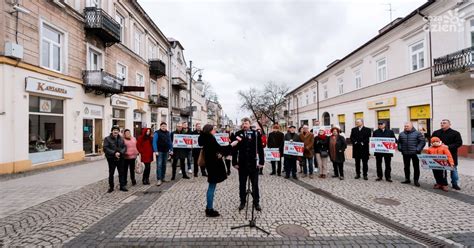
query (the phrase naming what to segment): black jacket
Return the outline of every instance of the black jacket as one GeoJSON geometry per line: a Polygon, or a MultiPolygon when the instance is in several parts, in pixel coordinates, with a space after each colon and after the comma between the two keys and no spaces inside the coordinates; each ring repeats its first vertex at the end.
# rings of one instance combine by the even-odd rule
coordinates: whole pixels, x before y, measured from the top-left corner
{"type": "Polygon", "coordinates": [[[104,141],[103,147],[105,154],[106,158],[115,158],[115,153],[118,152],[120,153],[120,158],[124,159],[124,155],[127,150],[123,139],[119,134],[116,138],[111,134],[105,138],[104,141]]]}
{"type": "MultiPolygon", "coordinates": [[[[173,158],[180,159],[184,159],[188,158],[189,153],[191,149],[187,148],[173,148],[173,158]]],[[[182,130],[183,131],[177,131],[177,130],[171,133],[171,139],[173,143],[174,141],[174,135],[177,134],[190,134],[190,132],[182,130]]]]}
{"type": "Polygon", "coordinates": [[[368,159],[369,157],[369,145],[371,134],[372,133],[370,129],[364,126],[359,132],[359,127],[356,127],[352,128],[350,138],[352,145],[353,149],[353,153],[352,154],[353,158],[357,158],[368,159]]]}
{"type": "Polygon", "coordinates": [[[232,146],[230,144],[233,140],[232,141],[233,137],[231,136],[233,136],[230,132],[229,135],[230,142],[228,146],[223,146],[223,155],[226,157],[232,155],[232,146]]]}
{"type": "Polygon", "coordinates": [[[444,144],[448,146],[449,150],[450,151],[454,161],[455,165],[458,165],[458,158],[457,151],[458,153],[458,148],[462,146],[463,141],[461,136],[459,132],[450,128],[445,131],[442,129],[436,130],[432,135],[432,137],[438,137],[444,144]]]}
{"type": "MultiPolygon", "coordinates": [[[[290,141],[297,142],[301,142],[299,135],[297,133],[293,133],[287,132],[284,137],[284,141],[290,141]]],[[[292,159],[298,158],[298,156],[290,155],[284,155],[285,158],[294,158],[292,159]]]]}
{"type": "Polygon", "coordinates": [[[261,136],[258,132],[254,131],[247,131],[241,130],[235,133],[235,138],[240,137],[241,141],[234,147],[232,154],[232,165],[239,165],[239,170],[248,171],[257,171],[257,157],[260,165],[264,165],[264,153],[262,141],[261,136]]]}
{"type": "Polygon", "coordinates": [[[199,145],[203,147],[204,158],[205,160],[205,165],[208,176],[207,178],[209,183],[219,183],[227,179],[227,175],[226,168],[223,158],[218,159],[218,154],[222,155],[222,147],[218,143],[215,138],[212,134],[201,134],[198,140],[199,145]]]}
{"type": "MultiPolygon", "coordinates": [[[[198,158],[199,154],[200,154],[201,148],[193,148],[192,151],[193,158],[198,158]]],[[[202,131],[200,131],[195,130],[189,134],[196,135],[200,135],[202,131]]]]}
{"type": "MultiPolygon", "coordinates": [[[[395,142],[396,141],[396,137],[393,131],[389,129],[385,128],[387,129],[381,130],[383,129],[378,129],[373,132],[373,136],[372,137],[392,138],[395,138],[395,142]]],[[[379,155],[388,156],[392,157],[393,155],[392,154],[382,153],[374,153],[374,155],[379,155]]]]}
{"type": "Polygon", "coordinates": [[[422,133],[418,131],[414,128],[411,129],[413,130],[408,131],[404,131],[400,133],[398,141],[398,150],[404,155],[409,155],[420,154],[424,147],[426,142],[424,137],[422,133]]]}
{"type": "Polygon", "coordinates": [[[330,158],[332,162],[343,163],[345,160],[345,151],[347,147],[347,145],[346,141],[344,137],[340,135],[338,135],[336,142],[336,155],[334,158],[331,154],[329,146],[331,138],[333,137],[329,136],[328,139],[328,145],[330,158]]]}
{"type": "Polygon", "coordinates": [[[284,142],[284,135],[282,132],[278,131],[276,132],[271,132],[268,137],[267,146],[269,148],[279,148],[280,152],[280,154],[283,154],[284,142]]]}
{"type": "Polygon", "coordinates": [[[327,135],[326,138],[324,140],[322,139],[318,136],[316,136],[314,140],[314,152],[317,153],[321,153],[321,151],[325,151],[327,152],[329,151],[328,142],[329,141],[329,137],[327,135]]]}

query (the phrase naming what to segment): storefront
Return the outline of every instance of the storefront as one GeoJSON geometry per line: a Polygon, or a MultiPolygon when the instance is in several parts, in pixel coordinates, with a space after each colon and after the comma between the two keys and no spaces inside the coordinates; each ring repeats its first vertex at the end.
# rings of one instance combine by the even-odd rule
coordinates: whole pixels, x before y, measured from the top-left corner
{"type": "Polygon", "coordinates": [[[340,114],[339,116],[338,114],[338,119],[339,125],[341,129],[342,132],[345,132],[345,122],[346,124],[345,116],[344,114],[340,114]]]}
{"type": "Polygon", "coordinates": [[[362,119],[363,121],[364,117],[364,113],[362,112],[356,112],[358,113],[354,113],[354,123],[357,121],[355,120],[362,119]]]}
{"type": "Polygon", "coordinates": [[[135,110],[133,114],[134,118],[133,127],[133,136],[137,138],[138,137],[141,135],[142,126],[143,127],[147,125],[143,122],[143,116],[141,112],[137,110],[135,110]]]}
{"type": "Polygon", "coordinates": [[[386,128],[389,129],[390,129],[390,110],[378,110],[377,113],[377,122],[381,122],[382,121],[386,123],[386,128]]]}
{"type": "Polygon", "coordinates": [[[99,105],[90,104],[84,103],[83,112],[83,149],[86,155],[91,154],[101,153],[102,151],[103,129],[104,107],[99,105]]]}
{"type": "Polygon", "coordinates": [[[28,130],[29,134],[28,147],[29,158],[33,165],[53,161],[64,159],[64,142],[65,130],[64,126],[65,102],[74,96],[75,88],[60,84],[30,77],[26,78],[26,91],[30,93],[28,98],[29,106],[29,117],[28,130]]]}
{"type": "Polygon", "coordinates": [[[425,137],[429,136],[430,133],[431,135],[431,129],[430,125],[431,119],[430,105],[421,105],[419,106],[413,106],[409,107],[410,120],[415,128],[419,131],[425,135],[425,137]]]}
{"type": "MultiPolygon", "coordinates": [[[[397,103],[397,98],[395,97],[389,97],[391,98],[386,98],[374,101],[369,101],[367,104],[368,109],[375,109],[376,113],[376,122],[383,121],[386,123],[386,127],[389,129],[391,128],[390,117],[390,109],[387,109],[387,107],[395,107],[397,103]],[[381,108],[385,108],[386,109],[381,109],[381,108]]],[[[377,126],[377,123],[375,123],[375,126],[377,126]]]]}
{"type": "Polygon", "coordinates": [[[111,98],[112,114],[112,126],[118,126],[121,130],[126,129],[126,116],[128,109],[130,106],[130,100],[122,97],[116,96],[112,96],[111,98]]]}

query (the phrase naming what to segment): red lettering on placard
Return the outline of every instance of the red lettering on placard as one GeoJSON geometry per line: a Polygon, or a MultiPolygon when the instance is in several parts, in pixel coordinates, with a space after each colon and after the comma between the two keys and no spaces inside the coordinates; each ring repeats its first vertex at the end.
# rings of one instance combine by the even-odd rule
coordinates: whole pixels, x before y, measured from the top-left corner
{"type": "Polygon", "coordinates": [[[271,153],[274,158],[279,158],[280,156],[279,152],[271,152],[271,153]]]}
{"type": "Polygon", "coordinates": [[[193,143],[193,139],[191,138],[183,138],[184,143],[187,145],[192,145],[193,143]]]}
{"type": "Polygon", "coordinates": [[[302,153],[304,151],[304,147],[298,146],[294,146],[295,150],[299,153],[302,153]]]}
{"type": "Polygon", "coordinates": [[[442,166],[450,166],[448,161],[445,160],[433,159],[433,161],[442,166]]]}
{"type": "Polygon", "coordinates": [[[221,138],[222,142],[229,143],[230,142],[230,138],[228,137],[226,137],[222,136],[221,138]]]}
{"type": "Polygon", "coordinates": [[[388,142],[382,142],[382,143],[387,149],[392,150],[396,149],[396,143],[388,142]]]}

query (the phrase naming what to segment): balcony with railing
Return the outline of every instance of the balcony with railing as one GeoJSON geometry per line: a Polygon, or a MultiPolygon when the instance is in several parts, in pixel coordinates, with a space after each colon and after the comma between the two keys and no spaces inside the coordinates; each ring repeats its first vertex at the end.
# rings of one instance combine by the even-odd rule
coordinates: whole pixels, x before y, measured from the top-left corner
{"type": "Polygon", "coordinates": [[[162,95],[150,95],[149,98],[149,105],[153,107],[166,108],[168,107],[168,98],[162,95]]]}
{"type": "Polygon", "coordinates": [[[434,59],[434,77],[442,77],[442,80],[454,79],[469,75],[474,71],[474,46],[434,59]]]}
{"type": "Polygon", "coordinates": [[[110,95],[121,93],[125,90],[123,88],[124,80],[117,77],[104,71],[100,70],[88,70],[83,72],[83,81],[86,94],[87,93],[93,92],[97,95],[104,94],[105,97],[112,96],[110,95]]]}
{"type": "Polygon", "coordinates": [[[187,88],[187,82],[185,81],[180,77],[173,77],[172,80],[172,87],[179,90],[186,90],[187,88]]]}
{"type": "Polygon", "coordinates": [[[93,7],[86,7],[84,11],[85,21],[85,29],[89,32],[96,35],[102,39],[107,45],[111,45],[117,43],[121,41],[121,25],[117,22],[109,15],[103,10],[99,8],[93,7]]]}
{"type": "Polygon", "coordinates": [[[151,75],[154,75],[158,77],[166,76],[166,66],[164,62],[158,59],[153,59],[149,61],[149,70],[151,75]]]}
{"type": "Polygon", "coordinates": [[[184,107],[186,108],[181,108],[180,111],[180,115],[183,116],[190,116],[191,114],[190,108],[188,107],[184,107]]]}

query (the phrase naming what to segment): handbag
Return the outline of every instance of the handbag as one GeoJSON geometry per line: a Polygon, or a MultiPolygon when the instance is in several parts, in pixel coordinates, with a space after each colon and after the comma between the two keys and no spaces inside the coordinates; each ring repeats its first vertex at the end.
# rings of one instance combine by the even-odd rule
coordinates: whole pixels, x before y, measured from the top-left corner
{"type": "Polygon", "coordinates": [[[328,151],[321,151],[320,154],[321,157],[324,158],[328,157],[329,155],[328,151]]]}
{"type": "Polygon", "coordinates": [[[138,155],[135,161],[135,173],[138,174],[142,174],[144,170],[145,165],[144,164],[141,160],[141,156],[139,155],[138,155]]]}
{"type": "Polygon", "coordinates": [[[199,152],[198,162],[198,166],[201,167],[205,167],[206,164],[204,156],[204,149],[201,149],[200,154],[199,152]]]}

